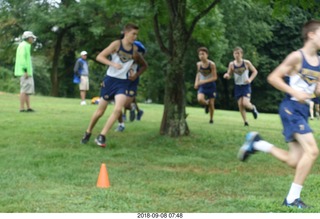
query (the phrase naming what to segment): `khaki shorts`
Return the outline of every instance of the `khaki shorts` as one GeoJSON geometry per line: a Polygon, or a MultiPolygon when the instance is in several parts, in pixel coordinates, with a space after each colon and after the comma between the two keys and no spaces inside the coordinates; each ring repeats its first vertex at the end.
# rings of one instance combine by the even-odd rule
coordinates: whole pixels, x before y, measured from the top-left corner
{"type": "Polygon", "coordinates": [[[35,91],[34,86],[34,80],[32,76],[30,76],[27,78],[26,79],[23,75],[21,78],[20,76],[20,93],[25,93],[31,95],[29,94],[34,94],[35,91]]]}
{"type": "Polygon", "coordinates": [[[89,80],[88,76],[81,76],[81,81],[79,85],[79,89],[82,90],[87,90],[85,91],[89,90],[89,80]]]}

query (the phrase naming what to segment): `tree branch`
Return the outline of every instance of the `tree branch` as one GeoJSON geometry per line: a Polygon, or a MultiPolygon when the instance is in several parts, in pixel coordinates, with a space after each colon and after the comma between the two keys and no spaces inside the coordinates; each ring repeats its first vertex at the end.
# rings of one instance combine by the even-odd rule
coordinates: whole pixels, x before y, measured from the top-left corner
{"type": "Polygon", "coordinates": [[[154,13],[153,20],[155,33],[156,39],[160,47],[161,51],[163,51],[165,54],[170,55],[170,51],[168,49],[164,44],[161,35],[159,25],[158,15],[158,11],[155,6],[155,2],[154,0],[150,0],[151,5],[154,11],[154,13]]]}
{"type": "Polygon", "coordinates": [[[210,10],[216,6],[221,0],[214,0],[209,6],[202,11],[196,16],[195,17],[192,22],[188,32],[187,33],[187,42],[190,39],[194,29],[199,20],[203,17],[210,12],[210,10]]]}

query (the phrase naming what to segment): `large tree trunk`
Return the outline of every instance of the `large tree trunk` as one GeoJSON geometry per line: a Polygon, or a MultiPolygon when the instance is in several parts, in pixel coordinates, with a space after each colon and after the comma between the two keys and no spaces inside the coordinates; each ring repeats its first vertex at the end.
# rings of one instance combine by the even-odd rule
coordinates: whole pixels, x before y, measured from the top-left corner
{"type": "Polygon", "coordinates": [[[187,135],[189,134],[189,129],[186,120],[186,116],[185,105],[186,107],[185,98],[185,93],[184,74],[183,69],[180,58],[174,58],[168,66],[168,68],[165,85],[164,113],[163,114],[161,126],[160,130],[160,134],[164,135],[168,135],[172,137],[187,135]]]}
{"type": "Polygon", "coordinates": [[[186,114],[185,107],[186,107],[184,71],[184,56],[186,48],[186,36],[182,33],[184,33],[181,23],[175,22],[172,27],[170,58],[167,68],[165,80],[164,112],[163,116],[160,130],[160,134],[164,135],[168,135],[172,137],[182,136],[185,135],[189,135],[189,129],[186,120],[186,114]]]}

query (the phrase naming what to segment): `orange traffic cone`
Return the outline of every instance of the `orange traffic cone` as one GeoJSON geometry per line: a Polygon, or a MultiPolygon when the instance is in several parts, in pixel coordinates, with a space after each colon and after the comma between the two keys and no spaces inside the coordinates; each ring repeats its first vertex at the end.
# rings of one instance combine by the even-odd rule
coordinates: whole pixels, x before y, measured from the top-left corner
{"type": "Polygon", "coordinates": [[[103,162],[101,165],[99,176],[97,182],[97,187],[102,188],[106,188],[110,187],[110,185],[107,171],[106,166],[105,162],[104,164],[103,162]]]}

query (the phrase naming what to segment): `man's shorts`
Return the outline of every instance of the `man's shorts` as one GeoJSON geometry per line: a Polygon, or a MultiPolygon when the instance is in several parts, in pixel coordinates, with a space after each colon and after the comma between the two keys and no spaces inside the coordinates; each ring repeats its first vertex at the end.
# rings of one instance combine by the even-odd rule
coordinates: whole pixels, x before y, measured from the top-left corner
{"type": "Polygon", "coordinates": [[[106,76],[103,81],[102,84],[102,86],[100,91],[100,95],[103,99],[107,101],[109,100],[113,100],[116,95],[121,94],[127,95],[128,85],[129,87],[130,80],[126,79],[120,79],[108,76],[106,76]]]}
{"type": "Polygon", "coordinates": [[[20,79],[20,93],[25,93],[31,95],[29,94],[34,94],[35,91],[34,86],[34,80],[32,76],[28,76],[28,78],[26,78],[23,76],[21,76],[20,79]]]}
{"type": "Polygon", "coordinates": [[[128,91],[127,96],[131,97],[135,97],[137,94],[138,87],[139,83],[139,78],[135,79],[137,80],[131,81],[130,82],[130,83],[128,87],[128,91]]]}
{"type": "Polygon", "coordinates": [[[245,84],[247,85],[235,85],[234,92],[234,93],[236,100],[237,100],[242,97],[252,98],[251,97],[251,88],[250,84],[245,84]]]}
{"type": "Polygon", "coordinates": [[[320,104],[320,102],[319,97],[316,97],[312,98],[312,100],[314,103],[315,104],[320,104]]]}
{"type": "Polygon", "coordinates": [[[79,89],[82,91],[88,91],[89,89],[89,80],[88,76],[81,76],[81,79],[79,85],[79,89]]]}
{"type": "Polygon", "coordinates": [[[283,134],[285,138],[286,142],[290,142],[295,141],[294,136],[295,133],[302,134],[304,134],[312,132],[312,130],[309,125],[308,122],[309,109],[309,105],[300,103],[298,101],[294,101],[289,99],[284,99],[280,105],[279,110],[279,114],[282,122],[283,128],[283,134]]]}
{"type": "Polygon", "coordinates": [[[200,93],[204,94],[207,98],[212,99],[210,98],[215,98],[217,97],[216,84],[215,82],[211,82],[213,83],[209,83],[202,85],[199,86],[198,93],[200,93]]]}

